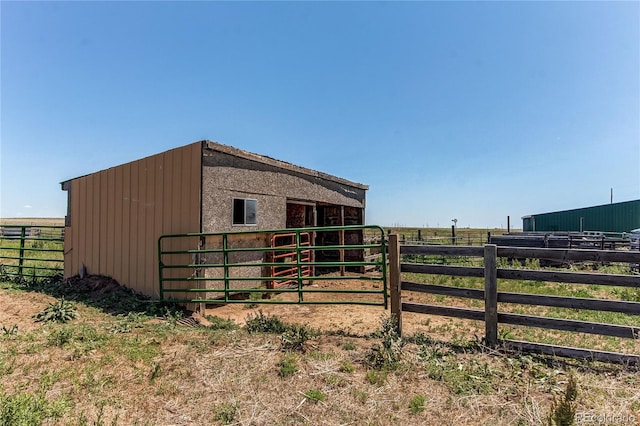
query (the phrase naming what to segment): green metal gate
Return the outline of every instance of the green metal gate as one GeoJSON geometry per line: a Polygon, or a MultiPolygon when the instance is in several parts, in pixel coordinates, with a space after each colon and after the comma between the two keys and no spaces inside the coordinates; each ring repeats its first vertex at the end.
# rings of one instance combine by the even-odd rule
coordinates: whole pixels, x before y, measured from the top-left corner
{"type": "Polygon", "coordinates": [[[357,225],[239,232],[175,234],[161,236],[158,241],[159,293],[161,301],[183,303],[247,303],[246,294],[252,295],[251,303],[324,304],[354,304],[387,306],[386,242],[383,228],[376,225],[357,225]],[[273,242],[288,239],[282,246],[273,242]],[[284,275],[277,271],[290,271],[284,275]]]}
{"type": "Polygon", "coordinates": [[[16,225],[3,225],[0,229],[0,274],[12,278],[18,277],[25,278],[43,278],[63,273],[64,266],[63,248],[64,244],[64,226],[16,225]]]}

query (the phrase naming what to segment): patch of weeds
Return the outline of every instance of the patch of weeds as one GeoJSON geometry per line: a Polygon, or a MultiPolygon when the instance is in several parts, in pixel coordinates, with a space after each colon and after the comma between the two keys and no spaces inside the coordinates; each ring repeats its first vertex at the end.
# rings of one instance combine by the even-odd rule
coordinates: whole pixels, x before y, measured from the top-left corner
{"type": "Polygon", "coordinates": [[[49,345],[52,346],[62,347],[69,343],[73,340],[73,329],[67,327],[63,327],[53,331],[49,335],[47,339],[49,345]]]}
{"type": "Polygon", "coordinates": [[[184,318],[185,314],[183,309],[177,307],[171,306],[164,306],[162,310],[162,316],[171,326],[175,326],[180,319],[184,318]]]}
{"type": "Polygon", "coordinates": [[[155,391],[155,395],[160,396],[176,396],[180,394],[181,392],[179,388],[174,384],[173,384],[162,383],[157,386],[155,391]]]}
{"type": "Polygon", "coordinates": [[[386,371],[371,370],[367,372],[365,377],[367,382],[373,385],[379,386],[379,387],[383,385],[385,383],[387,376],[387,371],[386,371]]]}
{"type": "Polygon", "coordinates": [[[340,376],[335,374],[327,373],[322,375],[324,381],[329,385],[336,387],[342,387],[346,385],[348,383],[340,376]]]}
{"type": "Polygon", "coordinates": [[[76,318],[77,314],[76,308],[74,303],[67,301],[63,298],[58,300],[58,301],[48,305],[45,309],[34,316],[36,322],[43,322],[47,323],[52,322],[65,323],[76,318]]]}
{"type": "Polygon", "coordinates": [[[0,390],[0,425],[40,425],[47,419],[60,419],[71,407],[72,403],[67,398],[61,398],[50,401],[45,397],[43,391],[35,394],[19,392],[9,395],[0,390]]]}
{"type": "Polygon", "coordinates": [[[250,292],[249,295],[249,302],[245,304],[244,305],[244,309],[254,309],[258,307],[258,305],[257,301],[263,299],[266,293],[264,294],[260,292],[250,292]]]}
{"type": "Polygon", "coordinates": [[[346,351],[352,351],[356,349],[356,345],[352,342],[346,342],[342,344],[342,349],[346,351]]]}
{"type": "Polygon", "coordinates": [[[577,382],[574,376],[570,375],[563,394],[559,401],[554,397],[549,415],[547,417],[547,425],[552,426],[570,426],[575,424],[576,406],[576,400],[578,391],[577,382]]]}
{"type": "Polygon", "coordinates": [[[314,331],[303,325],[293,324],[288,326],[282,335],[282,349],[286,351],[304,351],[306,342],[315,334],[314,331]]]}
{"type": "Polygon", "coordinates": [[[143,341],[136,337],[132,339],[121,340],[121,350],[129,360],[134,361],[141,360],[147,362],[149,361],[159,354],[159,343],[155,340],[148,342],[143,341]]]}
{"type": "Polygon", "coordinates": [[[11,374],[14,370],[16,359],[15,355],[13,355],[10,359],[6,359],[0,358],[0,377],[11,374]]]}
{"type": "Polygon", "coordinates": [[[214,413],[214,420],[226,425],[234,423],[237,421],[238,411],[238,404],[236,400],[231,403],[224,403],[215,405],[213,409],[214,413]]]}
{"type": "Polygon", "coordinates": [[[573,297],[586,298],[592,298],[593,296],[592,292],[587,289],[583,288],[581,288],[575,290],[572,295],[573,297]]]}
{"type": "Polygon", "coordinates": [[[513,339],[513,332],[512,334],[513,329],[511,328],[500,328],[498,332],[498,339],[502,340],[513,339]]]}
{"type": "Polygon", "coordinates": [[[490,392],[492,388],[492,383],[493,373],[487,363],[481,364],[475,360],[471,360],[467,365],[457,361],[456,357],[449,357],[437,358],[430,359],[426,364],[425,369],[428,377],[442,382],[449,388],[452,393],[460,395],[465,394],[486,394],[490,392]]]}
{"type": "Polygon", "coordinates": [[[402,350],[404,343],[398,332],[396,320],[393,316],[383,316],[381,319],[381,327],[377,335],[382,339],[381,343],[375,343],[365,355],[365,361],[370,367],[379,370],[394,370],[398,368],[402,355],[402,350]]]}
{"type": "Polygon", "coordinates": [[[621,300],[626,301],[640,302],[640,289],[624,289],[618,292],[617,293],[621,300]]]}
{"type": "Polygon", "coordinates": [[[233,330],[238,328],[238,325],[231,319],[225,319],[215,316],[208,315],[204,317],[210,322],[209,329],[216,330],[233,330]]]}
{"type": "Polygon", "coordinates": [[[444,345],[440,343],[425,343],[417,345],[419,348],[417,356],[420,360],[425,361],[431,361],[435,359],[436,363],[441,361],[444,357],[451,353],[450,349],[444,345]]]}
{"type": "Polygon", "coordinates": [[[416,414],[423,412],[425,409],[425,396],[420,394],[418,394],[413,397],[410,401],[409,406],[410,413],[415,415],[416,414]]]}
{"type": "Polygon", "coordinates": [[[149,375],[149,382],[152,383],[161,375],[161,368],[159,363],[155,363],[153,366],[149,375]]]}
{"type": "Polygon", "coordinates": [[[345,373],[353,373],[355,370],[355,366],[348,360],[344,360],[341,364],[339,371],[345,373]]]}
{"type": "Polygon", "coordinates": [[[0,336],[13,336],[17,335],[18,331],[18,326],[19,325],[15,324],[11,327],[2,326],[0,329],[0,336]]]}
{"type": "Polygon", "coordinates": [[[310,389],[304,392],[305,399],[306,398],[315,403],[324,401],[326,397],[326,394],[318,390],[312,389],[310,389]]]}
{"type": "Polygon", "coordinates": [[[335,356],[333,352],[332,352],[310,351],[307,356],[312,359],[314,360],[321,361],[327,361],[331,359],[335,356]]]}
{"type": "Polygon", "coordinates": [[[283,378],[295,374],[298,370],[296,357],[292,354],[288,353],[289,354],[284,354],[279,364],[279,376],[283,378]]]}
{"type": "MultiPolygon", "coordinates": [[[[132,311],[144,312],[144,315],[158,318],[159,316],[168,320],[172,317],[176,319],[176,320],[185,317],[185,308],[174,304],[169,304],[162,302],[147,300],[146,296],[144,296],[133,293],[134,298],[129,298],[129,305],[126,310],[119,310],[119,312],[134,312],[132,311]]],[[[121,300],[122,300],[122,295],[113,294],[121,300]]]]}
{"type": "Polygon", "coordinates": [[[82,325],[77,331],[74,336],[74,337],[78,342],[82,343],[82,349],[87,352],[97,349],[101,347],[110,340],[110,336],[106,334],[98,332],[94,327],[87,325],[82,325]]]}
{"type": "Polygon", "coordinates": [[[131,325],[132,324],[126,321],[119,321],[112,325],[109,329],[109,331],[114,334],[126,333],[130,333],[132,329],[131,325]]]}
{"type": "Polygon", "coordinates": [[[126,315],[118,315],[119,319],[109,330],[112,333],[116,334],[125,333],[129,333],[134,328],[138,328],[142,327],[142,322],[149,318],[148,316],[142,313],[138,312],[130,312],[126,315]]]}
{"type": "Polygon", "coordinates": [[[351,394],[354,399],[362,404],[365,404],[368,398],[368,394],[365,392],[358,389],[352,389],[351,394]]]}
{"type": "Polygon", "coordinates": [[[215,343],[215,338],[213,339],[213,343],[211,338],[209,339],[195,338],[197,339],[192,339],[186,340],[186,344],[190,347],[193,348],[196,353],[201,354],[206,352],[211,349],[210,345],[215,343]]]}
{"type": "Polygon", "coordinates": [[[261,310],[256,314],[249,314],[246,318],[246,322],[245,329],[250,333],[262,332],[267,333],[274,333],[279,334],[284,332],[287,330],[287,326],[279,317],[271,315],[265,315],[261,310]]]}

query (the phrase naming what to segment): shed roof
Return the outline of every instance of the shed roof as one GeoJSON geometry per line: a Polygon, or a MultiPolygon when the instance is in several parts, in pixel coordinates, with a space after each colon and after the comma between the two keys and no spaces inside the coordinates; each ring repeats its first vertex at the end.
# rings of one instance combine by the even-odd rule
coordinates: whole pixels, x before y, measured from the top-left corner
{"type": "MultiPolygon", "coordinates": [[[[236,148],[231,146],[208,140],[203,140],[193,143],[200,143],[207,149],[246,159],[279,168],[292,171],[314,177],[335,182],[341,184],[364,190],[368,190],[369,186],[332,175],[300,166],[284,161],[275,159],[271,157],[258,154],[236,148]]],[[[60,182],[64,190],[66,188],[66,184],[72,181],[92,174],[83,175],[60,182]]]]}
{"type": "Polygon", "coordinates": [[[258,154],[246,151],[230,146],[207,140],[202,141],[206,148],[215,151],[220,152],[234,156],[288,170],[319,178],[336,182],[342,184],[365,190],[369,189],[369,186],[351,181],[332,175],[300,166],[284,161],[275,159],[271,157],[258,154]]]}

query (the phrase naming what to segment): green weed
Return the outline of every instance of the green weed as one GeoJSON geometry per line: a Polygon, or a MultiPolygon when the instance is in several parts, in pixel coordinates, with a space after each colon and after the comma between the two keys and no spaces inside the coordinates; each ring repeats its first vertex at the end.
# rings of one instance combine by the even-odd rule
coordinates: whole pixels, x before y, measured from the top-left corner
{"type": "Polygon", "coordinates": [[[478,394],[488,394],[491,390],[493,373],[490,368],[486,363],[479,363],[475,360],[472,360],[468,363],[459,362],[456,357],[434,358],[425,364],[426,373],[429,378],[440,381],[446,385],[452,393],[459,395],[478,394]]]}
{"type": "Polygon", "coordinates": [[[346,342],[342,345],[342,349],[346,351],[352,351],[356,349],[356,345],[352,342],[346,342]]]}
{"type": "Polygon", "coordinates": [[[237,401],[233,401],[232,403],[224,403],[216,405],[213,410],[214,412],[214,420],[226,425],[234,423],[237,421],[238,411],[239,407],[237,401]]]}
{"type": "Polygon", "coordinates": [[[215,316],[208,315],[204,317],[210,322],[209,329],[216,330],[233,330],[238,328],[238,325],[231,319],[225,319],[215,316]]]}
{"type": "Polygon", "coordinates": [[[309,339],[314,335],[314,332],[305,326],[292,324],[286,328],[288,329],[284,331],[282,335],[282,349],[286,351],[304,351],[304,346],[309,339]]]}
{"type": "Polygon", "coordinates": [[[387,317],[383,316],[381,319],[381,327],[379,332],[375,334],[381,338],[381,343],[375,343],[365,355],[365,362],[372,368],[379,370],[394,370],[398,368],[402,355],[402,350],[404,343],[399,334],[395,317],[391,316],[387,317]]]}
{"type": "Polygon", "coordinates": [[[280,334],[287,330],[287,325],[276,316],[266,315],[260,310],[257,314],[249,314],[246,318],[246,323],[245,327],[248,333],[253,333],[260,332],[280,334]]]}
{"type": "Polygon", "coordinates": [[[617,292],[618,298],[619,296],[621,300],[625,301],[640,302],[640,289],[624,289],[622,290],[617,292]]]}
{"type": "Polygon", "coordinates": [[[410,400],[409,407],[411,414],[417,414],[424,411],[425,409],[425,396],[420,394],[416,395],[410,400]]]}
{"type": "Polygon", "coordinates": [[[17,335],[18,331],[18,326],[19,325],[15,324],[11,327],[2,326],[0,329],[0,336],[13,336],[17,335]]]}
{"type": "Polygon", "coordinates": [[[355,371],[355,367],[350,361],[346,360],[344,360],[341,364],[339,371],[345,373],[352,373],[355,371]]]}
{"type": "Polygon", "coordinates": [[[318,390],[312,389],[310,389],[304,392],[304,396],[310,401],[311,401],[315,403],[324,401],[326,397],[326,394],[318,390]]]}
{"type": "Polygon", "coordinates": [[[367,372],[365,377],[367,382],[373,385],[380,386],[381,386],[385,383],[387,376],[387,371],[383,371],[371,370],[367,372]]]}
{"type": "Polygon", "coordinates": [[[159,363],[155,363],[153,366],[149,375],[149,382],[153,383],[161,374],[161,368],[159,363]]]}
{"type": "Polygon", "coordinates": [[[34,316],[36,322],[43,322],[47,323],[52,322],[65,323],[76,318],[77,314],[76,308],[74,304],[61,298],[58,301],[48,305],[45,309],[34,316]]]}
{"type": "Polygon", "coordinates": [[[71,409],[72,403],[64,397],[50,401],[45,397],[43,391],[35,394],[19,392],[9,395],[0,390],[0,425],[7,425],[34,426],[41,425],[46,419],[57,419],[62,417],[62,415],[71,409]]]}
{"type": "Polygon", "coordinates": [[[49,345],[52,346],[62,347],[69,343],[73,340],[73,329],[66,327],[65,327],[52,331],[47,340],[49,345]]]}
{"type": "Polygon", "coordinates": [[[279,376],[283,378],[295,374],[298,370],[296,357],[292,354],[284,354],[279,364],[279,376]]]}
{"type": "Polygon", "coordinates": [[[554,397],[549,415],[547,417],[547,424],[550,426],[571,426],[575,424],[576,406],[576,400],[578,391],[577,382],[574,376],[570,374],[564,393],[560,399],[558,400],[554,397]]]}

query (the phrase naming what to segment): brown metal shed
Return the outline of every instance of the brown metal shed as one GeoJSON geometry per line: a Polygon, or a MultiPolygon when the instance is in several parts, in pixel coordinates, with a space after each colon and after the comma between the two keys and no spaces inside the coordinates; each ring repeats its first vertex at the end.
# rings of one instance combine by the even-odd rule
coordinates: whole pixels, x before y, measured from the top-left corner
{"type": "MultiPolygon", "coordinates": [[[[368,186],[210,141],[200,141],[145,158],[63,182],[61,188],[69,193],[65,235],[65,277],[76,275],[84,267],[88,273],[110,276],[125,286],[152,297],[158,297],[157,239],[163,234],[270,229],[311,226],[364,224],[365,195],[368,186]]],[[[363,238],[360,232],[344,234],[345,243],[357,242],[363,238]]],[[[335,237],[333,233],[319,234],[319,243],[335,237]]],[[[172,247],[177,251],[189,247],[172,247]]],[[[329,245],[337,242],[325,241],[329,245]]]]}

